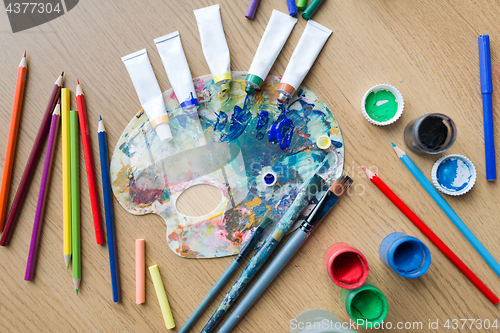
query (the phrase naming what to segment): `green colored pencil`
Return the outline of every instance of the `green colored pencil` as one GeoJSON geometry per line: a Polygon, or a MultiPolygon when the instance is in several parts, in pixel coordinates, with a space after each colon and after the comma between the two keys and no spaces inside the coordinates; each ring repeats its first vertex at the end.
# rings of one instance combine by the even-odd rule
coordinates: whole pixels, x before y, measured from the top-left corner
{"type": "Polygon", "coordinates": [[[70,155],[71,185],[71,211],[72,219],[71,217],[72,225],[72,256],[73,278],[77,296],[81,278],[81,258],[80,235],[80,199],[79,176],[79,140],[78,142],[79,135],[78,112],[72,110],[70,113],[70,147],[71,151],[70,155]]]}

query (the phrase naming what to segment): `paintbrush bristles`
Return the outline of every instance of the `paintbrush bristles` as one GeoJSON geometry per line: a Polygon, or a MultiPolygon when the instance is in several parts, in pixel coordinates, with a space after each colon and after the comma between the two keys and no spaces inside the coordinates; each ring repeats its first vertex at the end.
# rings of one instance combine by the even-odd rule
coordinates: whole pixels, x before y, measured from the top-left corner
{"type": "Polygon", "coordinates": [[[338,197],[340,197],[349,189],[353,182],[353,181],[349,176],[344,174],[337,180],[333,183],[329,189],[329,191],[330,191],[338,197]]]}

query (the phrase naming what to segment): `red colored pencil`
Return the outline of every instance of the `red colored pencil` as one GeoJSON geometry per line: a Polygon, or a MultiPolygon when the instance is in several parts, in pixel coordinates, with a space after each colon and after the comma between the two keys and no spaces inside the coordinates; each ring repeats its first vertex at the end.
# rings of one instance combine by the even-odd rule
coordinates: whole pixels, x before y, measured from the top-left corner
{"type": "Polygon", "coordinates": [[[7,218],[3,233],[0,239],[0,246],[6,246],[9,241],[22,204],[25,196],[39,157],[50,128],[50,122],[54,108],[59,97],[64,73],[63,71],[56,81],[46,109],[27,163],[20,183],[7,218]]]}
{"type": "Polygon", "coordinates": [[[420,231],[438,248],[469,280],[492,304],[499,304],[499,298],[474,274],[451,250],[404,202],[373,172],[363,167],[365,172],[372,182],[420,231]]]}
{"type": "Polygon", "coordinates": [[[27,70],[26,55],[26,51],[25,51],[19,66],[12,112],[5,159],[1,185],[0,186],[0,231],[3,231],[6,216],[12,170],[14,158],[18,130],[26,79],[27,70]]]}
{"type": "Polygon", "coordinates": [[[90,140],[89,130],[86,107],[85,98],[78,79],[77,78],[76,97],[79,119],[80,129],[86,166],[86,170],[91,204],[93,216],[96,239],[97,244],[99,245],[104,243],[104,239],[102,227],[102,219],[99,200],[98,198],[92,149],[90,140]]]}

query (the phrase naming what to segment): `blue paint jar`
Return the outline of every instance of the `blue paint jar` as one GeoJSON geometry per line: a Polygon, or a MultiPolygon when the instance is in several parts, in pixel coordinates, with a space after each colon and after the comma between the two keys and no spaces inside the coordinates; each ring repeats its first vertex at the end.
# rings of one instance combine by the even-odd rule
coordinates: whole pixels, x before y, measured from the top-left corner
{"type": "Polygon", "coordinates": [[[383,262],[398,274],[406,278],[416,278],[421,276],[427,272],[431,263],[431,255],[429,249],[423,242],[416,238],[403,233],[396,232],[388,235],[382,240],[380,247],[380,255],[383,262]]]}

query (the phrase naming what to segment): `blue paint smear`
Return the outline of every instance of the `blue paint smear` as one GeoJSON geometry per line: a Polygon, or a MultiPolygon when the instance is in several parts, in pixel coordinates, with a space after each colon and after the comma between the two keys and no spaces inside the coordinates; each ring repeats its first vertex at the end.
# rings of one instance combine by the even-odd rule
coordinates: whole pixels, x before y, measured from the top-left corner
{"type": "Polygon", "coordinates": [[[280,104],[279,107],[281,113],[277,120],[274,122],[269,131],[269,141],[273,143],[278,143],[280,148],[283,150],[287,149],[289,146],[293,135],[293,131],[295,127],[292,121],[286,117],[286,107],[284,104],[280,104]]]}
{"type": "Polygon", "coordinates": [[[264,110],[262,110],[258,115],[258,119],[256,127],[257,133],[256,132],[256,137],[259,141],[260,140],[265,136],[265,131],[262,131],[263,128],[267,128],[267,125],[269,121],[269,112],[264,110]]]}
{"type": "Polygon", "coordinates": [[[250,95],[246,95],[244,104],[242,108],[237,105],[235,105],[231,119],[228,133],[223,133],[221,137],[221,142],[232,141],[238,139],[240,135],[244,132],[252,117],[250,110],[251,104],[250,95]]]}
{"type": "Polygon", "coordinates": [[[175,118],[179,123],[180,126],[185,129],[186,128],[187,118],[186,114],[180,114],[175,117],[175,118]]]}
{"type": "Polygon", "coordinates": [[[220,131],[222,131],[225,127],[228,120],[228,117],[226,113],[222,111],[219,111],[219,113],[214,112],[217,117],[217,120],[214,126],[214,129],[220,131]]]}
{"type": "Polygon", "coordinates": [[[453,192],[457,192],[461,191],[466,188],[469,184],[472,176],[472,172],[468,164],[463,160],[459,158],[453,157],[443,161],[439,166],[436,173],[437,179],[439,184],[446,189],[453,192]]]}

